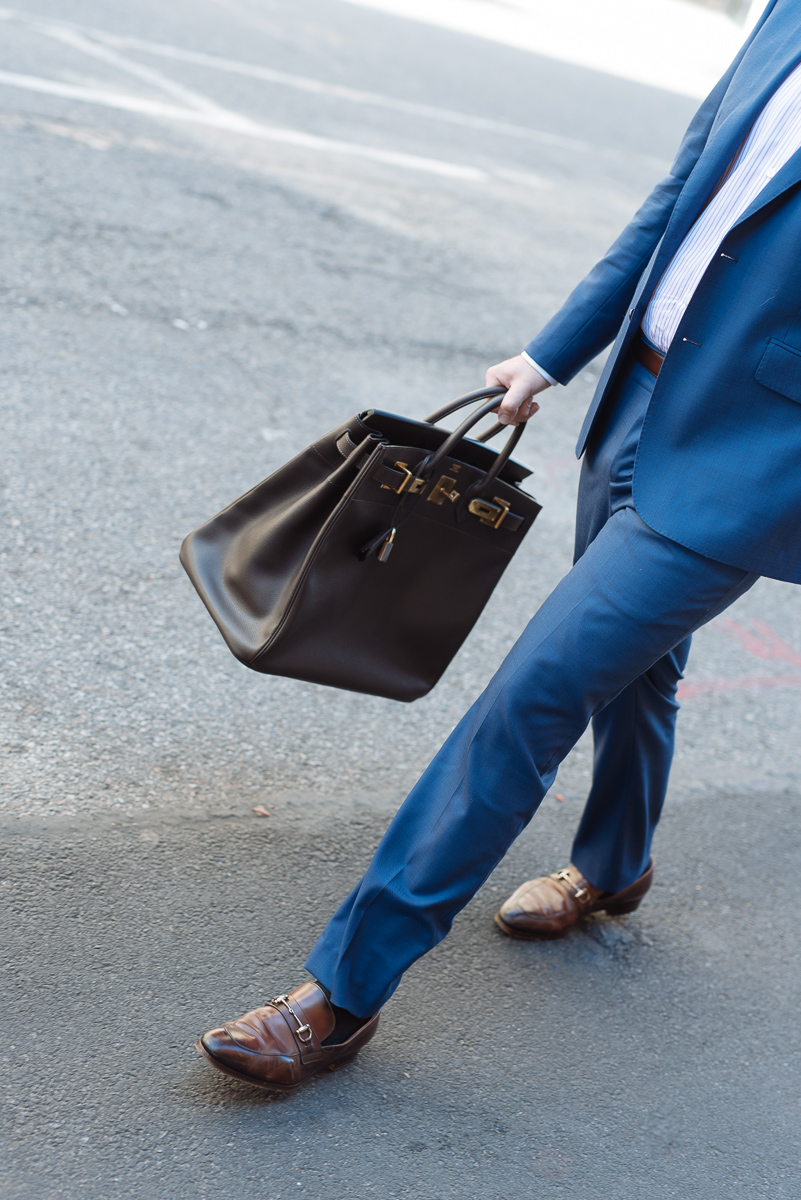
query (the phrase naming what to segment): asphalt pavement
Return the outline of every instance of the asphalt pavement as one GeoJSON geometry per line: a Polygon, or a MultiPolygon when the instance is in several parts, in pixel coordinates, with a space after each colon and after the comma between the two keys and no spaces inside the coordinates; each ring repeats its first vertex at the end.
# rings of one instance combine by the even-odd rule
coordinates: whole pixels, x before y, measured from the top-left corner
{"type": "Polygon", "coordinates": [[[798,983],[801,613],[795,588],[765,580],[697,637],[683,692],[677,765],[656,847],[657,881],[645,905],[629,919],[598,919],[562,942],[539,946],[506,942],[490,920],[497,903],[522,880],[565,863],[589,778],[591,749],[585,737],[565,764],[540,813],[438,949],[408,974],[361,1059],[291,1098],[274,1098],[212,1073],[191,1046],[200,1031],[302,981],[306,950],[362,869],[397,804],[570,562],[577,467],[571,449],[600,368],[592,363],[569,388],[548,393],[520,448],[543,512],[462,651],[431,695],[409,706],[251,674],[230,657],[176,560],[182,536],[330,427],[369,405],[421,415],[482,382],[486,366],[520,350],[613,237],[662,173],[695,105],[685,97],[336,0],[173,0],[172,4],[39,0],[34,9],[0,10],[0,133],[3,353],[0,374],[0,554],[2,914],[3,1110],[0,1194],[9,1198],[358,1197],[575,1197],[597,1200],[801,1196],[798,983]]]}

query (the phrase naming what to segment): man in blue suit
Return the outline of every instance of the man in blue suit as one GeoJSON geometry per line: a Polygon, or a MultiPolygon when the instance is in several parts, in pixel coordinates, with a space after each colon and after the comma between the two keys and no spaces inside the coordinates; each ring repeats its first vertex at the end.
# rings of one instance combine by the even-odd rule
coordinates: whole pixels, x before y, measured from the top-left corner
{"type": "Polygon", "coordinates": [[[575,565],[539,610],[490,683],[446,742],[394,818],[366,874],[328,923],[305,965],[316,979],[202,1038],[197,1048],[220,1070],[269,1088],[294,1088],[318,1071],[350,1059],[375,1032],[379,1012],[410,964],[436,944],[534,814],[563,760],[591,721],[595,740],[594,780],[568,868],[520,887],[495,917],[503,932],[519,937],[557,936],[592,911],[626,912],[636,908],[652,881],[651,842],[664,799],[673,750],[678,685],[694,632],[742,595],[761,575],[801,583],[801,0],[773,0],[732,66],[695,115],[668,177],[657,186],[622,235],[523,353],[487,371],[487,383],[507,387],[500,420],[516,424],[537,412],[536,395],[556,383],[565,384],[611,342],[615,341],[579,438],[578,453],[584,455],[578,508],[575,565]]]}

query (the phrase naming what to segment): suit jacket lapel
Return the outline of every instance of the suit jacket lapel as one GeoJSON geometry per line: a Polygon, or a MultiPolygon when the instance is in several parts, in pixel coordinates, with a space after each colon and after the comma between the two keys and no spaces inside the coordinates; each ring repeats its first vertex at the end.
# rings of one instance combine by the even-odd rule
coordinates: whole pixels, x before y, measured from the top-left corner
{"type": "MultiPolygon", "coordinates": [[[[792,15],[789,28],[787,19],[776,22],[768,39],[768,25],[749,48],[732,81],[704,150],[681,192],[647,278],[647,287],[643,288],[644,296],[649,297],[668,264],[715,189],[723,174],[747,136],[755,120],[770,97],[801,60],[795,29],[797,18],[792,15]]],[[[749,208],[742,220],[798,180],[801,162],[796,154],[782,169],[749,208]]],[[[779,15],[778,11],[773,14],[773,22],[779,15]]]]}
{"type": "Polygon", "coordinates": [[[734,225],[735,227],[745,221],[762,208],[801,180],[801,150],[798,150],[766,185],[734,225]]]}
{"type": "MultiPolygon", "coordinates": [[[[633,299],[628,321],[624,321],[604,368],[592,403],[587,412],[576,450],[578,457],[582,454],[596,415],[614,378],[626,348],[635,335],[654,288],[677,249],[708,200],[767,100],[801,60],[801,50],[794,52],[798,44],[798,0],[770,0],[748,42],[727,71],[729,80],[706,143],[677,200],[666,230],[641,277],[633,299]]],[[[760,195],[740,220],[745,219],[801,178],[801,154],[800,150],[760,195]]]]}

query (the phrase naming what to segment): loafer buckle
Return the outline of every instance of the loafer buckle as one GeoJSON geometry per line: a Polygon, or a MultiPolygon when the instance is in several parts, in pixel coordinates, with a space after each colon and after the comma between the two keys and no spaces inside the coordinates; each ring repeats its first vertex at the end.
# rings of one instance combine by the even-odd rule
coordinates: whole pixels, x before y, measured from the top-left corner
{"type": "Polygon", "coordinates": [[[288,994],[283,994],[273,998],[270,1003],[275,1006],[282,1005],[288,1010],[296,1022],[295,1035],[303,1044],[308,1044],[312,1041],[313,1035],[313,1031],[308,1023],[302,1023],[297,1013],[290,1003],[288,994]]]}
{"type": "Polygon", "coordinates": [[[556,872],[556,877],[560,880],[569,884],[573,889],[574,895],[574,899],[579,902],[589,899],[590,895],[588,888],[583,885],[578,885],[571,879],[569,867],[556,872]]]}

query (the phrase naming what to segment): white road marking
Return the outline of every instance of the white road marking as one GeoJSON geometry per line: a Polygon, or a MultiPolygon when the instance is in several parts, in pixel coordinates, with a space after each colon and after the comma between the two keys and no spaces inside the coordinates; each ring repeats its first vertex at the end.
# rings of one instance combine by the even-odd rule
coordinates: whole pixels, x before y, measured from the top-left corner
{"type": "MultiPolygon", "coordinates": [[[[104,30],[62,22],[63,29],[80,29],[110,47],[125,49],[251,78],[315,95],[326,96],[369,107],[377,107],[419,118],[534,142],[541,145],[559,148],[584,155],[589,154],[616,160],[634,160],[664,170],[667,164],[662,160],[651,156],[604,146],[525,126],[404,100],[368,91],[355,89],[232,59],[129,36],[118,35],[104,30]]],[[[16,20],[30,26],[37,20],[14,10],[0,8],[0,20],[16,20]]]]}
{"type": "Polygon", "coordinates": [[[318,80],[201,52],[191,51],[165,44],[93,30],[93,35],[107,44],[177,61],[190,63],[229,73],[253,78],[316,95],[326,95],[361,105],[386,108],[408,115],[455,124],[481,131],[502,134],[581,152],[598,150],[590,143],[527,127],[400,99],[318,80]]]}
{"type": "Polygon", "coordinates": [[[31,22],[31,26],[41,33],[86,54],[106,62],[131,75],[164,91],[199,111],[222,111],[221,107],[207,98],[173,81],[161,73],[126,58],[107,46],[98,44],[70,29],[55,25],[37,25],[31,22]]]}
{"type": "Polygon", "coordinates": [[[232,132],[266,141],[271,141],[322,153],[358,157],[383,164],[469,182],[486,182],[492,177],[489,172],[477,168],[399,152],[387,151],[365,145],[321,137],[289,129],[264,125],[227,110],[199,111],[168,104],[163,102],[116,92],[89,88],[23,74],[0,71],[0,84],[29,91],[145,115],[160,119],[174,120],[232,132]]]}

